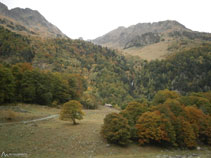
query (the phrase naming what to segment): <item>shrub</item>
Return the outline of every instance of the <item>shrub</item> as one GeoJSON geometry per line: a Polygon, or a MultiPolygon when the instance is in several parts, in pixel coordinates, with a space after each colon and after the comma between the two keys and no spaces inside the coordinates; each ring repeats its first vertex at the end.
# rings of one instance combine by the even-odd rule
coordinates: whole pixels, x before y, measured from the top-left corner
{"type": "Polygon", "coordinates": [[[0,115],[0,119],[2,119],[8,121],[12,121],[16,120],[17,116],[17,113],[11,110],[2,110],[0,113],[1,117],[0,115]]]}
{"type": "Polygon", "coordinates": [[[128,125],[128,121],[120,114],[116,113],[113,113],[109,114],[105,117],[103,127],[102,125],[101,133],[104,138],[110,143],[122,145],[126,145],[130,143],[130,126],[128,125]]]}

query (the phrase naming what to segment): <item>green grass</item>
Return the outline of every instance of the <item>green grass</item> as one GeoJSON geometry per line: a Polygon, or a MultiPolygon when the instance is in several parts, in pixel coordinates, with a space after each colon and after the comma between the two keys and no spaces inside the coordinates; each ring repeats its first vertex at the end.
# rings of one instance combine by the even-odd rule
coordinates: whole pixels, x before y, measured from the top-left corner
{"type": "MultiPolygon", "coordinates": [[[[26,124],[4,125],[0,126],[0,155],[2,152],[9,153],[27,153],[29,158],[88,158],[92,157],[97,158],[156,158],[162,158],[166,155],[190,155],[194,153],[199,154],[200,158],[210,158],[211,148],[205,147],[201,148],[204,150],[167,150],[162,148],[149,146],[141,147],[135,144],[132,144],[127,147],[121,147],[114,145],[108,145],[106,141],[101,138],[100,134],[100,130],[103,123],[103,120],[106,114],[117,111],[114,109],[102,107],[97,110],[84,110],[85,114],[84,119],[80,121],[77,121],[81,124],[75,126],[70,122],[66,121],[62,121],[57,118],[49,120],[34,123],[26,124]]],[[[22,105],[22,109],[23,108],[34,111],[38,115],[49,115],[59,113],[59,109],[50,108],[39,106],[32,106],[22,105]]]]}

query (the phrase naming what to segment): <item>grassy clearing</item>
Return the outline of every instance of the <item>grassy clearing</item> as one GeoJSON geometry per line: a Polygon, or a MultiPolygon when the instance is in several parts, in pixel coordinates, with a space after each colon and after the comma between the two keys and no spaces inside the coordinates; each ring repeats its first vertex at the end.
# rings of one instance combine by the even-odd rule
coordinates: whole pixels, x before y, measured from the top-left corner
{"type": "Polygon", "coordinates": [[[40,106],[38,107],[37,105],[21,104],[16,104],[18,105],[14,105],[0,106],[0,123],[15,122],[23,121],[28,120],[36,119],[37,118],[46,117],[46,116],[58,113],[58,110],[54,109],[55,108],[50,108],[46,106],[40,106]]]}
{"type": "MultiPolygon", "coordinates": [[[[198,46],[202,45],[204,41],[197,40],[191,41],[193,40],[186,40],[166,39],[166,41],[161,42],[149,45],[142,47],[134,47],[123,50],[122,51],[124,55],[128,55],[137,56],[141,58],[149,61],[159,59],[164,59],[173,53],[182,51],[197,47],[198,46]]],[[[211,43],[209,42],[204,42],[205,43],[211,43]]]]}
{"type": "Polygon", "coordinates": [[[163,59],[165,55],[169,54],[169,51],[167,50],[169,43],[167,42],[158,42],[160,43],[153,44],[143,47],[139,48],[141,47],[134,47],[127,49],[123,50],[124,54],[127,55],[137,56],[141,57],[141,58],[149,61],[152,60],[159,59],[163,59]]]}
{"type": "MultiPolygon", "coordinates": [[[[99,133],[103,122],[103,120],[106,114],[117,111],[114,109],[102,107],[97,110],[84,110],[85,116],[83,120],[79,121],[80,124],[75,126],[70,122],[66,121],[62,121],[57,118],[54,119],[27,124],[22,124],[8,125],[0,126],[0,155],[2,152],[9,153],[27,153],[30,158],[76,158],[91,158],[89,157],[98,158],[143,158],[162,158],[166,155],[186,155],[197,154],[201,158],[210,158],[211,153],[211,149],[207,147],[203,147],[202,150],[166,150],[161,148],[148,146],[143,147],[133,144],[127,147],[121,147],[114,145],[110,145],[104,140],[102,138],[99,133]]],[[[49,115],[59,113],[59,109],[48,108],[40,106],[32,106],[22,105],[22,109],[23,108],[34,111],[34,113],[42,115],[49,115]]]]}

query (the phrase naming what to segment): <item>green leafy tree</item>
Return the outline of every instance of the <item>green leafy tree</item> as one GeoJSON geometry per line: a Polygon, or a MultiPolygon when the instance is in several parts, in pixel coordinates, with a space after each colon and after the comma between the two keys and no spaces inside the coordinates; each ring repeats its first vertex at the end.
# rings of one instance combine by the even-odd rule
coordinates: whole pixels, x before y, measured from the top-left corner
{"type": "Polygon", "coordinates": [[[80,120],[83,119],[84,112],[83,114],[82,109],[82,105],[80,104],[81,103],[75,100],[71,100],[65,103],[64,104],[61,110],[60,115],[60,119],[63,120],[72,120],[72,121],[74,125],[78,124],[76,122],[76,120],[80,120]]]}
{"type": "Polygon", "coordinates": [[[170,91],[167,89],[163,90],[161,90],[157,92],[153,100],[153,104],[156,105],[164,103],[167,99],[174,99],[179,97],[179,94],[178,93],[174,91],[170,91]]]}
{"type": "MultiPolygon", "coordinates": [[[[208,98],[207,98],[203,96],[197,96],[197,94],[193,94],[195,95],[184,96],[180,97],[179,100],[180,102],[186,106],[198,106],[196,107],[200,109],[206,114],[211,114],[211,103],[208,98]]],[[[207,93],[208,95],[208,92],[207,93]]]]}
{"type": "Polygon", "coordinates": [[[211,116],[207,116],[205,122],[204,120],[205,126],[204,125],[200,133],[200,140],[206,144],[211,145],[211,116]]]}
{"type": "Polygon", "coordinates": [[[15,95],[15,83],[14,78],[10,69],[5,67],[1,65],[0,66],[0,104],[7,102],[11,102],[16,100],[15,95]]]}
{"type": "Polygon", "coordinates": [[[129,126],[130,124],[131,130],[131,138],[135,140],[137,139],[137,131],[135,127],[135,125],[138,119],[142,114],[148,110],[147,105],[143,103],[135,102],[130,102],[127,106],[121,113],[128,121],[129,126]]]}
{"type": "Polygon", "coordinates": [[[110,143],[122,145],[126,145],[130,143],[130,127],[126,118],[125,118],[120,114],[116,113],[112,113],[105,116],[104,123],[102,127],[101,132],[102,136],[110,143]]]}

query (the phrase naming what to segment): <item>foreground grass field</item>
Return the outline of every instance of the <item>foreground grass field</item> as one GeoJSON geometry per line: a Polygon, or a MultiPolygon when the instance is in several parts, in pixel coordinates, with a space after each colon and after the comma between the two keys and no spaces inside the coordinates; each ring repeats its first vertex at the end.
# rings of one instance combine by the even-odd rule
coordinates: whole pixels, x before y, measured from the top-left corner
{"type": "MultiPolygon", "coordinates": [[[[103,120],[106,114],[117,111],[114,109],[103,107],[101,107],[97,110],[84,110],[85,116],[83,120],[79,122],[80,124],[75,126],[70,122],[66,121],[62,121],[57,118],[52,119],[43,121],[39,121],[34,123],[20,124],[0,125],[0,157],[2,152],[7,153],[27,153],[23,157],[38,158],[170,158],[183,157],[192,158],[190,157],[211,158],[211,147],[203,147],[199,150],[186,150],[166,149],[155,147],[147,146],[143,147],[133,144],[127,147],[121,147],[113,145],[107,144],[107,141],[103,140],[99,133],[102,125],[103,124],[103,120]]],[[[21,105],[21,109],[28,112],[28,118],[30,118],[30,112],[33,117],[34,118],[52,115],[59,113],[59,109],[39,106],[25,105],[21,105]]]]}

